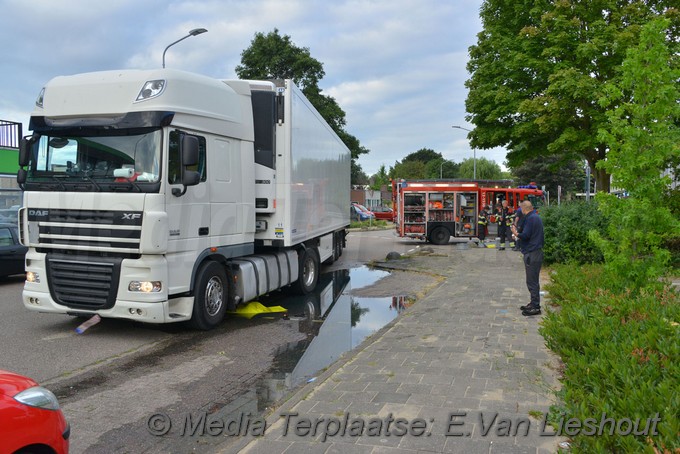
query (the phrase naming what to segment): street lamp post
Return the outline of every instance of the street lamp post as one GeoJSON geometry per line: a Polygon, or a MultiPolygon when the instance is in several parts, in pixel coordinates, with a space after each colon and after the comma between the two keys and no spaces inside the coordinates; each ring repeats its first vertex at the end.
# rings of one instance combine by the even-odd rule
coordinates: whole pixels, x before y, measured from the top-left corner
{"type": "MultiPolygon", "coordinates": [[[[473,180],[476,180],[476,149],[473,149],[473,180]]],[[[452,128],[459,129],[470,132],[472,132],[471,130],[460,126],[454,125],[453,124],[452,128]]]]}
{"type": "Polygon", "coordinates": [[[168,49],[172,46],[187,38],[201,34],[207,32],[207,29],[203,28],[199,28],[195,29],[192,29],[189,33],[189,34],[170,44],[166,47],[163,53],[162,58],[162,67],[165,68],[165,55],[168,49]]]}

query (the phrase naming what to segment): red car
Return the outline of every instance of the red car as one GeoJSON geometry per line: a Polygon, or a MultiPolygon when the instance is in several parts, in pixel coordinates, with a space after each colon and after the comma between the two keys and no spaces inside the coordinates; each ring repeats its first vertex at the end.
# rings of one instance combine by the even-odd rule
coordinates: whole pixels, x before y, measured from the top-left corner
{"type": "Polygon", "coordinates": [[[0,453],[8,453],[21,454],[25,453],[68,454],[70,427],[60,409],[57,399],[52,392],[40,386],[33,380],[27,377],[10,372],[0,370],[0,453]]]}
{"type": "Polygon", "coordinates": [[[395,215],[392,209],[388,207],[377,206],[372,208],[372,212],[376,215],[376,219],[383,220],[394,221],[395,215]]]}

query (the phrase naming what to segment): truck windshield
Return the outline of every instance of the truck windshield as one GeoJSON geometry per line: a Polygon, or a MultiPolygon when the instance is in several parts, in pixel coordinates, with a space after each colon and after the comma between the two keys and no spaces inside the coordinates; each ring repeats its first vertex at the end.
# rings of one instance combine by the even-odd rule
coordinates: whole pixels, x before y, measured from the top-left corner
{"type": "Polygon", "coordinates": [[[544,196],[541,196],[529,195],[528,198],[532,203],[532,204],[536,210],[544,206],[544,196]]]}
{"type": "Polygon", "coordinates": [[[75,134],[43,135],[33,144],[26,182],[32,190],[51,190],[55,184],[61,190],[83,190],[83,184],[97,191],[112,191],[131,190],[147,192],[157,191],[160,182],[161,142],[161,129],[94,131],[91,134],[75,134]]]}

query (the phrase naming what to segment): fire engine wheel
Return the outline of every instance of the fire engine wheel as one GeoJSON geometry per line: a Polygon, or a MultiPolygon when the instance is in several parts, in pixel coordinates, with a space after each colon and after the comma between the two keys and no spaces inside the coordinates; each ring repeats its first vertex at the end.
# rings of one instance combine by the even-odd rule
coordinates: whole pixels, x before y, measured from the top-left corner
{"type": "Polygon", "coordinates": [[[226,310],[227,296],[227,279],[226,272],[223,266],[216,262],[208,262],[200,268],[196,278],[196,283],[194,291],[195,296],[192,317],[190,323],[195,329],[204,330],[209,330],[219,325],[224,318],[226,310]]]}
{"type": "Polygon", "coordinates": [[[436,245],[443,245],[449,243],[450,235],[449,230],[442,226],[438,226],[431,233],[429,238],[430,242],[436,245]]]}
{"type": "Polygon", "coordinates": [[[299,293],[304,294],[308,294],[314,291],[318,282],[320,266],[320,261],[318,253],[315,248],[308,248],[299,252],[299,277],[296,285],[299,293]]]}

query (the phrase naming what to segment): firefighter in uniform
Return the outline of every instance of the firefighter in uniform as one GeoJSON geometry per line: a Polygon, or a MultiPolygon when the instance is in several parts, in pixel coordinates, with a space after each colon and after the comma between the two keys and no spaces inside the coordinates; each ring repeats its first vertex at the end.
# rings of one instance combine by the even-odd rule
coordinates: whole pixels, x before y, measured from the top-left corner
{"type": "Polygon", "coordinates": [[[506,241],[509,243],[510,247],[514,247],[514,243],[512,236],[511,226],[513,225],[514,214],[512,209],[508,205],[507,200],[503,200],[499,212],[497,213],[498,229],[498,235],[500,238],[500,246],[499,250],[505,250],[505,245],[506,241]]]}
{"type": "Polygon", "coordinates": [[[485,243],[485,239],[488,232],[488,226],[489,222],[488,218],[489,214],[487,210],[488,207],[483,207],[479,214],[478,219],[478,229],[479,247],[487,247],[485,243]]]}

